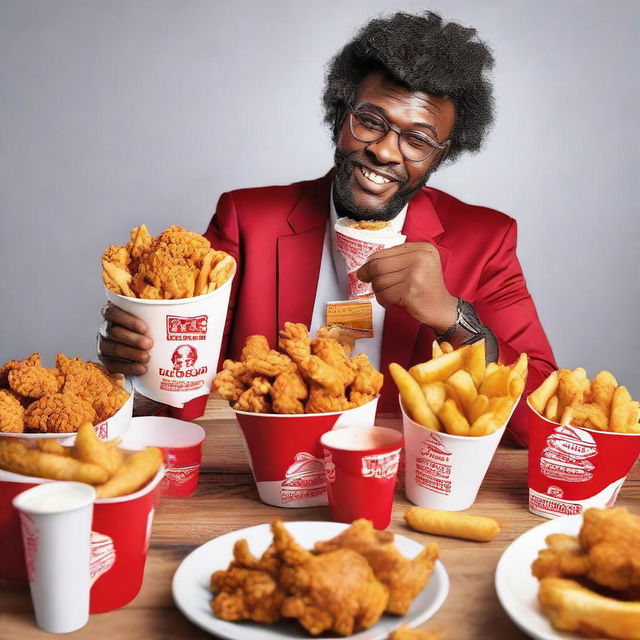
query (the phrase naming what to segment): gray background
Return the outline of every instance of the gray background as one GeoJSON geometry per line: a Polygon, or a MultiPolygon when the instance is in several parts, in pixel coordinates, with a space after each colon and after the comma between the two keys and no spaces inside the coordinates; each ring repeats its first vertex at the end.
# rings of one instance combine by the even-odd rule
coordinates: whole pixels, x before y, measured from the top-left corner
{"type": "Polygon", "coordinates": [[[435,9],[447,19],[475,27],[494,49],[497,121],[484,150],[436,173],[430,184],[467,201],[497,208],[515,217],[519,224],[519,257],[560,366],[585,366],[591,376],[606,366],[639,397],[637,328],[640,308],[637,261],[640,147],[638,138],[639,74],[639,2],[578,0],[510,1],[436,0],[429,2],[318,1],[108,0],[0,0],[0,34],[0,214],[2,218],[0,244],[0,361],[23,357],[38,349],[49,363],[57,350],[92,358],[102,302],[99,257],[106,244],[126,242],[129,229],[145,221],[154,235],[175,222],[203,232],[221,192],[235,188],[289,182],[321,176],[332,164],[329,134],[321,125],[320,97],[326,63],[366,20],[383,11],[435,9]]]}

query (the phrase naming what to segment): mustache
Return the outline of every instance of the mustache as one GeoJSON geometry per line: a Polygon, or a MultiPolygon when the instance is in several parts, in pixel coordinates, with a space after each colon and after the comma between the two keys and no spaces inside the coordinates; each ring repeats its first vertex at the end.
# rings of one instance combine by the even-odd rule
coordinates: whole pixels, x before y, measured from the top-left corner
{"type": "Polygon", "coordinates": [[[342,171],[346,176],[352,173],[354,165],[358,165],[375,170],[377,165],[381,170],[384,166],[384,174],[401,184],[405,184],[408,179],[406,172],[399,172],[395,169],[385,165],[377,163],[365,158],[361,158],[358,151],[354,151],[350,153],[345,153],[336,148],[334,156],[334,163],[338,171],[342,171]]]}

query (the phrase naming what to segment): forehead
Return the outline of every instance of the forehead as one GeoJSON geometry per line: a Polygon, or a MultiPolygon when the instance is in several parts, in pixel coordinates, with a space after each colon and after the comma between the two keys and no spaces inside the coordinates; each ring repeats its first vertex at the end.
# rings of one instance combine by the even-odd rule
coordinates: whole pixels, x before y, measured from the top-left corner
{"type": "Polygon", "coordinates": [[[410,127],[416,124],[422,123],[434,125],[441,133],[448,137],[455,119],[455,109],[452,101],[448,97],[436,96],[420,91],[412,91],[406,87],[397,83],[393,79],[383,72],[374,72],[365,77],[358,88],[354,102],[356,108],[366,103],[373,105],[383,110],[390,119],[402,126],[410,127]]]}

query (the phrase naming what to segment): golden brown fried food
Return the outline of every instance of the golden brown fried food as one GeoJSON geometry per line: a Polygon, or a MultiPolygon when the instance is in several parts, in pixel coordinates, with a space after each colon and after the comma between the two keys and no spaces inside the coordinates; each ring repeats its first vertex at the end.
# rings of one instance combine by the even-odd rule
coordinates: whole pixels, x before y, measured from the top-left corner
{"type": "Polygon", "coordinates": [[[108,479],[108,473],[98,465],[81,462],[71,457],[41,451],[37,449],[30,449],[21,442],[6,438],[0,438],[0,468],[16,473],[31,476],[47,478],[57,480],[63,480],[83,482],[90,484],[98,484],[104,482],[108,479]]]}
{"type": "Polygon", "coordinates": [[[295,366],[287,355],[271,350],[265,337],[261,335],[253,335],[248,337],[242,352],[241,359],[249,372],[257,375],[274,377],[286,371],[291,371],[295,366]]]}
{"type": "Polygon", "coordinates": [[[329,338],[337,340],[343,348],[347,356],[351,356],[355,348],[355,343],[357,338],[351,330],[336,326],[331,326],[325,325],[318,328],[316,332],[316,338],[329,338]]]}
{"type": "Polygon", "coordinates": [[[33,403],[26,409],[24,417],[25,425],[31,429],[43,432],[49,432],[66,433],[75,432],[82,423],[87,422],[95,423],[96,413],[91,405],[74,394],[67,393],[63,394],[56,393],[42,398],[33,403]]]}
{"type": "Polygon", "coordinates": [[[547,548],[540,550],[536,559],[532,565],[532,575],[537,578],[570,576],[575,577],[586,575],[589,569],[588,559],[576,537],[564,534],[550,534],[545,540],[547,548]]]}
{"type": "Polygon", "coordinates": [[[300,323],[285,322],[284,328],[279,331],[279,339],[278,343],[280,350],[287,354],[297,365],[311,355],[310,345],[311,341],[308,332],[307,328],[304,324],[300,323]]]}
{"type": "Polygon", "coordinates": [[[305,413],[321,413],[345,411],[351,408],[350,403],[344,394],[339,396],[333,396],[328,394],[325,388],[313,382],[309,388],[309,397],[305,406],[305,413]]]}
{"type": "Polygon", "coordinates": [[[418,629],[412,629],[406,623],[393,631],[388,640],[444,640],[444,636],[441,630],[429,630],[429,631],[418,629]]]}
{"type": "Polygon", "coordinates": [[[7,390],[0,390],[0,432],[11,433],[20,433],[24,431],[24,409],[21,403],[13,393],[7,390]]]}
{"type": "Polygon", "coordinates": [[[541,580],[538,599],[543,612],[550,620],[553,626],[562,631],[576,632],[591,637],[611,638],[621,640],[640,640],[640,602],[627,602],[602,596],[585,588],[575,581],[559,578],[549,577],[541,580]]]}
{"type": "Polygon", "coordinates": [[[353,382],[355,375],[355,370],[351,360],[347,357],[343,348],[336,340],[325,338],[315,338],[311,343],[311,351],[313,355],[317,356],[336,371],[344,387],[348,386],[353,382]]]}
{"type": "Polygon", "coordinates": [[[36,399],[58,392],[59,388],[59,384],[57,376],[49,370],[41,366],[39,354],[35,353],[28,359],[14,366],[8,374],[8,381],[11,389],[23,396],[36,399]]]}
{"type": "Polygon", "coordinates": [[[96,487],[97,498],[105,498],[121,496],[136,492],[155,476],[163,462],[163,455],[161,450],[155,447],[149,447],[131,454],[109,479],[96,487]]]}
{"type": "Polygon", "coordinates": [[[8,374],[15,367],[20,364],[20,361],[12,360],[7,362],[0,367],[0,389],[5,389],[9,388],[8,374]]]}
{"type": "Polygon", "coordinates": [[[130,394],[125,390],[114,386],[110,391],[101,394],[94,398],[92,405],[96,413],[96,423],[105,421],[119,411],[129,398],[130,394]]]}
{"type": "Polygon", "coordinates": [[[305,408],[304,401],[309,397],[309,391],[306,384],[301,376],[296,372],[284,372],[277,376],[271,388],[271,394],[274,412],[285,414],[301,414],[305,412],[305,408]]]}
{"type": "Polygon", "coordinates": [[[123,463],[123,454],[119,447],[119,439],[107,442],[103,441],[98,438],[92,423],[83,423],[78,429],[74,447],[74,451],[76,458],[82,462],[92,463],[104,468],[111,477],[123,463]]]}
{"type": "Polygon", "coordinates": [[[349,389],[349,400],[354,407],[363,405],[370,401],[378,395],[382,387],[384,379],[383,374],[377,371],[371,364],[366,354],[359,354],[351,358],[355,373],[354,379],[349,389]]]}
{"type": "Polygon", "coordinates": [[[366,221],[361,221],[349,224],[349,226],[356,229],[367,230],[371,230],[376,231],[388,227],[391,223],[388,221],[368,221],[364,220],[366,221]]]}
{"type": "Polygon", "coordinates": [[[326,395],[337,397],[344,396],[345,386],[340,375],[337,370],[325,362],[317,356],[312,355],[300,363],[299,367],[304,378],[316,388],[321,387],[326,395]]]}
{"type": "Polygon", "coordinates": [[[138,227],[134,227],[130,233],[130,242],[124,247],[120,247],[127,254],[128,262],[124,266],[128,267],[129,273],[136,273],[138,266],[140,257],[145,253],[150,250],[153,243],[153,238],[149,233],[145,223],[138,227]]]}
{"type": "Polygon", "coordinates": [[[387,590],[376,578],[366,560],[358,553],[349,549],[341,549],[320,555],[314,555],[298,545],[280,521],[273,521],[272,526],[276,551],[282,563],[280,571],[280,585],[287,594],[282,607],[282,616],[296,618],[311,635],[318,635],[326,631],[332,631],[345,636],[372,626],[379,620],[386,606],[388,598],[387,590]]]}
{"type": "Polygon", "coordinates": [[[331,540],[319,543],[315,547],[318,552],[325,553],[338,549],[351,549],[362,554],[371,567],[377,579],[389,589],[389,599],[385,612],[394,615],[404,615],[415,597],[426,585],[432,573],[439,554],[439,546],[434,543],[425,546],[415,558],[410,560],[403,556],[392,541],[386,541],[374,530],[371,521],[364,519],[358,519],[349,528],[331,540]]]}
{"type": "Polygon", "coordinates": [[[260,376],[256,376],[253,380],[250,387],[240,395],[237,401],[232,407],[237,410],[259,413],[272,413],[272,406],[269,394],[271,390],[271,385],[266,377],[260,376]]]}

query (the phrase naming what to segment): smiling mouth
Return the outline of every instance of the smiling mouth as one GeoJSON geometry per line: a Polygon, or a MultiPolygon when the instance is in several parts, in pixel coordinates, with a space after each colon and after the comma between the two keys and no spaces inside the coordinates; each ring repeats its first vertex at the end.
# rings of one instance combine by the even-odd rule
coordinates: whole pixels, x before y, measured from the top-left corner
{"type": "Polygon", "coordinates": [[[387,184],[395,181],[372,170],[368,169],[359,164],[358,169],[365,178],[371,182],[378,185],[387,184]]]}

